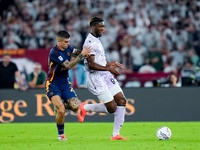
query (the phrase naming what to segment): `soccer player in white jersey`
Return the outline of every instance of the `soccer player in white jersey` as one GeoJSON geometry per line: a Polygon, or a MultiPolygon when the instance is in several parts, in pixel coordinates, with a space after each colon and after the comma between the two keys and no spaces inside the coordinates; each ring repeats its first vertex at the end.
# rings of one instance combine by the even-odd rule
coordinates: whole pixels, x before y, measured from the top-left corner
{"type": "Polygon", "coordinates": [[[105,27],[103,19],[98,17],[93,17],[90,21],[91,32],[87,37],[85,41],[84,46],[89,47],[90,45],[93,49],[93,50],[92,54],[86,59],[85,60],[85,68],[87,72],[87,87],[90,92],[98,97],[103,103],[91,104],[87,104],[81,103],[78,117],[80,122],[82,123],[86,114],[88,111],[101,112],[110,113],[114,113],[114,124],[113,133],[111,139],[112,140],[130,140],[121,136],[120,135],[120,129],[124,121],[125,116],[126,100],[122,90],[117,81],[112,74],[117,75],[121,74],[114,68],[122,68],[121,64],[117,62],[106,62],[105,52],[99,37],[101,37],[103,33],[105,27]]]}

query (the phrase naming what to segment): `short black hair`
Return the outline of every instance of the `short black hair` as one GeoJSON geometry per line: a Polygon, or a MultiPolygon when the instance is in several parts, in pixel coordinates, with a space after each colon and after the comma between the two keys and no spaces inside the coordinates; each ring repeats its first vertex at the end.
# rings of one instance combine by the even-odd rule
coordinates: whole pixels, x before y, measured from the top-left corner
{"type": "Polygon", "coordinates": [[[100,24],[98,23],[105,21],[101,18],[97,17],[92,17],[90,21],[90,27],[93,26],[98,25],[96,24],[100,24]]]}
{"type": "Polygon", "coordinates": [[[66,39],[70,38],[70,34],[66,31],[62,30],[60,31],[55,35],[58,37],[62,38],[66,38],[66,39]]]}

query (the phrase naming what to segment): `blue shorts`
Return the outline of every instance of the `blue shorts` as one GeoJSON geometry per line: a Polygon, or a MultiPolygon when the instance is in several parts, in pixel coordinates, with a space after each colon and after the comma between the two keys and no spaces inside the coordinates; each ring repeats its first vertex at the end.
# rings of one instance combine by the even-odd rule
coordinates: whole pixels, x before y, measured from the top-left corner
{"type": "Polygon", "coordinates": [[[71,98],[73,97],[77,97],[77,96],[71,85],[69,81],[64,83],[58,83],[47,81],[46,80],[45,86],[45,90],[47,95],[50,101],[51,99],[51,97],[57,95],[59,95],[61,98],[63,102],[65,102],[71,98]]]}

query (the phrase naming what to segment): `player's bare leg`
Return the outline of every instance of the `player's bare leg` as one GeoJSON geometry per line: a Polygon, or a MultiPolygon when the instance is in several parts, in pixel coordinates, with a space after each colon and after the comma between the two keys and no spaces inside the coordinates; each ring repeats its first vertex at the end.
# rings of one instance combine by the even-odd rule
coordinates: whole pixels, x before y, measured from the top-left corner
{"type": "Polygon", "coordinates": [[[64,132],[64,122],[65,108],[61,99],[60,96],[56,95],[52,97],[51,96],[51,100],[56,109],[57,113],[56,118],[58,133],[58,140],[66,140],[64,132]]]}
{"type": "Polygon", "coordinates": [[[65,108],[60,97],[61,96],[56,95],[56,96],[51,97],[52,102],[56,109],[57,113],[56,118],[56,122],[60,124],[64,123],[65,108]]]}
{"type": "MultiPolygon", "coordinates": [[[[65,107],[65,109],[68,109],[74,111],[78,111],[79,107],[80,107],[80,103],[78,99],[79,98],[73,97],[71,98],[65,102],[63,103],[65,107]]],[[[57,115],[57,111],[55,105],[54,108],[54,114],[57,115]]]]}
{"type": "Polygon", "coordinates": [[[115,101],[116,100],[113,100],[107,103],[105,103],[105,105],[109,113],[114,113],[116,111],[117,105],[115,101]]]}
{"type": "Polygon", "coordinates": [[[80,105],[79,101],[77,97],[73,97],[69,99],[68,98],[67,102],[64,103],[65,107],[65,109],[69,109],[73,111],[78,111],[78,110],[80,106],[80,105]]]}

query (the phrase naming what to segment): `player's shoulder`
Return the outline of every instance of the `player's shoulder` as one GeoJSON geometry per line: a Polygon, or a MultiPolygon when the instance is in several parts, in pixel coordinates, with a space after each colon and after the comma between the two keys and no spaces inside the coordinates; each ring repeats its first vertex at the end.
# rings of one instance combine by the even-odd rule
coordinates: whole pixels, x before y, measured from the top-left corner
{"type": "Polygon", "coordinates": [[[67,49],[71,50],[72,52],[74,48],[74,47],[70,45],[69,45],[67,49]]]}
{"type": "Polygon", "coordinates": [[[55,46],[51,48],[50,53],[50,54],[54,53],[54,51],[58,50],[56,46],[55,46]]]}
{"type": "Polygon", "coordinates": [[[73,49],[73,46],[69,45],[68,47],[69,49],[73,49]]]}
{"type": "Polygon", "coordinates": [[[54,51],[54,50],[58,49],[57,46],[53,46],[50,51],[54,51]]]}
{"type": "Polygon", "coordinates": [[[54,46],[50,51],[50,56],[57,55],[61,54],[60,53],[60,51],[58,47],[56,46],[54,46]]]}
{"type": "Polygon", "coordinates": [[[90,45],[96,44],[97,42],[96,37],[95,39],[92,35],[91,37],[91,34],[89,34],[85,41],[85,43],[89,44],[90,45]]]}

